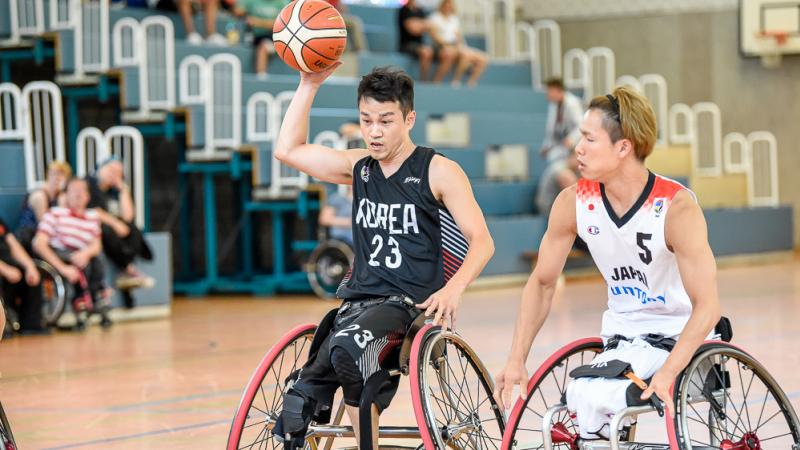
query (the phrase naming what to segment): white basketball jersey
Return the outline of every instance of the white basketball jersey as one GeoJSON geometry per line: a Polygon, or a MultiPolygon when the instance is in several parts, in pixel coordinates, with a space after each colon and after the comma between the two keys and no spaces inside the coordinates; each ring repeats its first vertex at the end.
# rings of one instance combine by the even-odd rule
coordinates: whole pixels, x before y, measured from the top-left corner
{"type": "Polygon", "coordinates": [[[672,338],[679,335],[688,321],[692,308],[689,297],[684,288],[675,256],[667,247],[665,240],[665,219],[671,203],[676,193],[687,188],[675,181],[650,173],[645,189],[631,209],[623,217],[618,217],[605,196],[604,186],[600,183],[581,179],[578,183],[576,197],[577,233],[587,243],[594,261],[608,285],[608,308],[603,317],[601,334],[605,338],[618,334],[631,338],[655,332],[672,338]]]}

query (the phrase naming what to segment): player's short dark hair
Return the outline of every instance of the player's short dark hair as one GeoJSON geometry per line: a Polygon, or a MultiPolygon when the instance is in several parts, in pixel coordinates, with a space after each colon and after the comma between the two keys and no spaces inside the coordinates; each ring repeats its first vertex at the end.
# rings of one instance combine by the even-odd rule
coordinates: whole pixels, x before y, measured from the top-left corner
{"type": "Polygon", "coordinates": [[[565,86],[563,80],[560,78],[551,78],[547,80],[545,84],[547,88],[555,88],[559,89],[563,91],[565,90],[565,86]]]}
{"type": "Polygon", "coordinates": [[[414,109],[414,81],[407,73],[400,69],[389,67],[377,67],[361,79],[358,89],[358,95],[357,99],[358,103],[364,98],[370,98],[380,102],[398,102],[404,117],[414,109]]]}

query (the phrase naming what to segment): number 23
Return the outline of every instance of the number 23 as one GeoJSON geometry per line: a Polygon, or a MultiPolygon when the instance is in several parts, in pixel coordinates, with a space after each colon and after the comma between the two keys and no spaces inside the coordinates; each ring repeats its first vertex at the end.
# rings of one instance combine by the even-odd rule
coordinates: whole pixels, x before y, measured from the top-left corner
{"type": "MultiPolygon", "coordinates": [[[[389,237],[387,244],[390,248],[391,254],[385,258],[384,263],[387,268],[394,269],[400,267],[402,260],[402,254],[401,254],[398,241],[392,237],[389,237]]],[[[371,254],[368,262],[370,266],[376,267],[380,266],[380,262],[375,260],[376,257],[383,247],[383,237],[379,235],[375,235],[372,240],[372,245],[375,246],[375,250],[371,254]]]]}

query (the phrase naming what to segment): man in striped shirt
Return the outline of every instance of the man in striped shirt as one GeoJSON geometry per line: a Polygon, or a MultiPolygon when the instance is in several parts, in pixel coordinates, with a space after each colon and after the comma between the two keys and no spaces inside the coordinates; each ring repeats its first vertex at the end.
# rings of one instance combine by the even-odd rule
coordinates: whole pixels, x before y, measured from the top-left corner
{"type": "MultiPolygon", "coordinates": [[[[73,306],[77,313],[91,309],[94,302],[95,308],[101,305],[106,307],[108,301],[103,279],[103,264],[96,258],[102,251],[100,217],[94,209],[86,209],[89,201],[89,190],[86,180],[74,178],[68,182],[66,190],[66,207],[53,207],[43,216],[34,239],[34,249],[43,259],[49,263],[76,288],[73,306]],[[87,302],[85,291],[87,287],[92,299],[87,302]]],[[[105,314],[105,308],[100,311],[103,316],[102,325],[108,327],[111,323],[105,314]]],[[[82,328],[82,322],[77,325],[82,328]]]]}

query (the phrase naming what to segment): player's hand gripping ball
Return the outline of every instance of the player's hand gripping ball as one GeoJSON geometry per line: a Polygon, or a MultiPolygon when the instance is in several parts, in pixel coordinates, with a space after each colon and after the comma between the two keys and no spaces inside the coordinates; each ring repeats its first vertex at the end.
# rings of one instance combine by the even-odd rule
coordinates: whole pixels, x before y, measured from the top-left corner
{"type": "Polygon", "coordinates": [[[339,59],[345,49],[347,38],[347,34],[343,18],[333,6],[322,0],[295,0],[283,8],[275,22],[273,29],[273,39],[276,52],[285,63],[298,71],[311,72],[318,72],[324,70],[339,59]]]}

